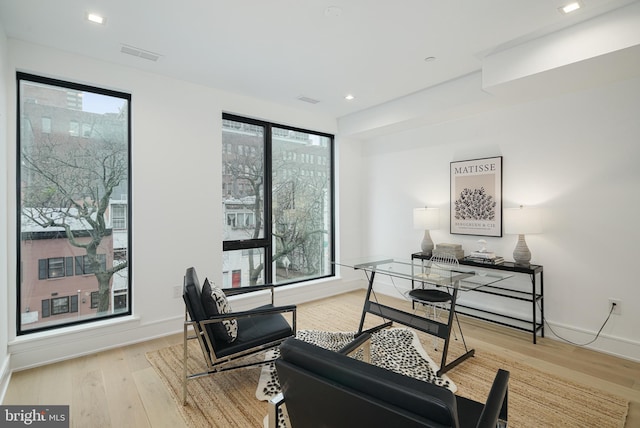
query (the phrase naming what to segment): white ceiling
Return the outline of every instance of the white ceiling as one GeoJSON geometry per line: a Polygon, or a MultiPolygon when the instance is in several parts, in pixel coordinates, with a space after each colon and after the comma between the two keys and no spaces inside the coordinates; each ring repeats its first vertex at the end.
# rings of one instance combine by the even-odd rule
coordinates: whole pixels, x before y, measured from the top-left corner
{"type": "Polygon", "coordinates": [[[577,23],[633,2],[629,0],[582,0],[583,8],[565,17],[557,9],[569,0],[238,0],[231,1],[205,0],[161,1],[153,0],[0,0],[0,23],[7,36],[209,86],[335,117],[341,117],[421,90],[479,70],[485,55],[577,23]],[[157,63],[121,53],[123,44],[161,55],[157,63]],[[106,26],[99,26],[85,20],[86,12],[98,12],[107,18],[106,26]],[[317,105],[299,101],[299,96],[317,99],[317,105]],[[349,92],[357,98],[349,102],[343,99],[349,92]],[[432,55],[435,61],[424,61],[432,55]]]}

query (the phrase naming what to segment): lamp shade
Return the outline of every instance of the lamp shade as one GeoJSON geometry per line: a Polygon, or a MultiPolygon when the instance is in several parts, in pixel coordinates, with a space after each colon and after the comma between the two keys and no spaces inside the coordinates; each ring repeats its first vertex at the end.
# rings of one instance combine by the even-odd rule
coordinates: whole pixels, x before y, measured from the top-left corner
{"type": "Polygon", "coordinates": [[[439,208],[428,208],[424,207],[422,208],[415,208],[413,211],[413,225],[415,229],[428,230],[433,230],[439,227],[439,208]]]}
{"type": "Polygon", "coordinates": [[[521,206],[517,208],[504,209],[504,230],[506,234],[522,234],[524,235],[542,233],[542,228],[541,215],[539,210],[534,207],[525,207],[521,206]]]}

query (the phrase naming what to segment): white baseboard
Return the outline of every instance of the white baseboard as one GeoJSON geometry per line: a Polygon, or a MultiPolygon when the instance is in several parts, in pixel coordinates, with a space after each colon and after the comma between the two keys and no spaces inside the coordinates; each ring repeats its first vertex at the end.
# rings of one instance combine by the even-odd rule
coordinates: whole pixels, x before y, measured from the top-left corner
{"type": "MultiPolygon", "coordinates": [[[[623,338],[608,334],[601,333],[596,341],[583,347],[589,349],[636,362],[640,362],[640,343],[623,338]]],[[[547,322],[552,328],[545,327],[545,337],[564,342],[569,341],[575,344],[585,344],[591,341],[595,338],[597,331],[590,331],[570,326],[562,325],[552,322],[547,322]]]]}
{"type": "Polygon", "coordinates": [[[142,323],[140,319],[133,317],[110,320],[109,322],[84,325],[58,332],[49,332],[45,335],[35,334],[25,338],[21,337],[9,343],[8,348],[11,359],[10,370],[15,371],[22,370],[95,353],[176,333],[182,331],[183,316],[177,316],[147,324],[142,323]]]}

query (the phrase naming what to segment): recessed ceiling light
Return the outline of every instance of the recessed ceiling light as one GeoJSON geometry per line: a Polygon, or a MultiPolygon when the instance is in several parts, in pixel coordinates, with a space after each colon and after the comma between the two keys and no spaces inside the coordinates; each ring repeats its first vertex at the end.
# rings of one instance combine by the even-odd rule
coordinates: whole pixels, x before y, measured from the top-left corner
{"type": "Polygon", "coordinates": [[[94,13],[87,13],[86,15],[86,19],[91,22],[103,25],[105,24],[106,20],[104,17],[98,14],[94,13]]]}
{"type": "Polygon", "coordinates": [[[345,99],[349,101],[350,101],[356,98],[354,97],[356,96],[351,95],[353,94],[349,94],[345,96],[345,99]]]}
{"type": "Polygon", "coordinates": [[[558,9],[563,14],[568,14],[577,10],[581,8],[581,3],[577,1],[566,4],[558,9]]]}

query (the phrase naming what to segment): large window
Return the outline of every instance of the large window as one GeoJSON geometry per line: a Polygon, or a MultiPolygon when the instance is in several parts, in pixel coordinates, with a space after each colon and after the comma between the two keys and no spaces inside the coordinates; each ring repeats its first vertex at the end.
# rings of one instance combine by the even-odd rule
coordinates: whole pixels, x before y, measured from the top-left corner
{"type": "Polygon", "coordinates": [[[17,167],[19,188],[17,193],[18,219],[18,236],[17,333],[22,334],[123,315],[131,314],[130,247],[130,206],[127,196],[130,192],[130,95],[123,93],[21,73],[17,73],[19,118],[17,167]]]}
{"type": "Polygon", "coordinates": [[[224,287],[238,287],[270,283],[278,285],[320,278],[333,275],[334,229],[333,136],[326,134],[283,126],[224,114],[223,118],[222,141],[224,259],[223,263],[224,287]]]}

